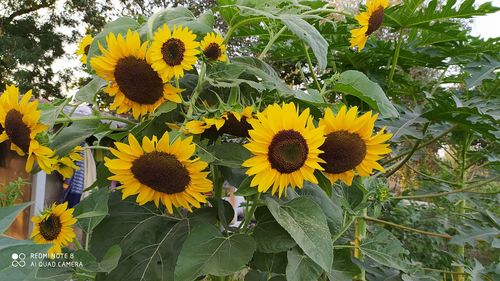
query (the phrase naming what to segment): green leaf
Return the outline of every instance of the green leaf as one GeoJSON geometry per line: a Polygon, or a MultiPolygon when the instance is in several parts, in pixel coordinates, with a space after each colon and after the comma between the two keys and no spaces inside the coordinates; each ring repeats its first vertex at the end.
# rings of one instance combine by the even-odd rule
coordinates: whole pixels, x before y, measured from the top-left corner
{"type": "Polygon", "coordinates": [[[175,280],[180,281],[191,281],[204,274],[208,274],[216,276],[225,276],[241,270],[251,259],[255,250],[255,242],[248,234],[235,234],[225,238],[216,226],[207,224],[203,224],[192,231],[184,243],[178,259],[175,271],[175,280]]]}
{"type": "Polygon", "coordinates": [[[55,121],[69,101],[70,100],[63,99],[62,100],[58,100],[53,102],[50,104],[46,103],[42,104],[39,104],[38,108],[42,111],[41,112],[40,122],[47,125],[50,127],[54,126],[55,121]]]}
{"type": "Polygon", "coordinates": [[[166,8],[158,12],[151,16],[147,24],[143,28],[141,33],[145,33],[145,28],[153,33],[159,28],[166,24],[171,28],[175,26],[173,25],[187,27],[194,33],[198,35],[198,39],[201,39],[204,34],[214,31],[212,29],[215,19],[213,14],[209,12],[202,15],[197,19],[194,15],[189,9],[185,7],[180,6],[178,7],[170,8],[166,8]]]}
{"type": "Polygon", "coordinates": [[[253,236],[256,242],[257,247],[257,251],[264,253],[274,253],[285,252],[294,247],[296,243],[289,234],[274,218],[267,208],[263,207],[259,207],[255,213],[255,217],[257,221],[257,224],[253,232],[253,236]]]}
{"type": "Polygon", "coordinates": [[[330,271],[333,259],[333,244],[327,222],[327,218],[319,206],[313,200],[303,197],[299,197],[284,204],[280,204],[275,200],[271,198],[266,198],[266,203],[270,211],[276,220],[292,237],[298,245],[309,257],[326,271],[330,271]]]}
{"type": "Polygon", "coordinates": [[[263,253],[258,251],[254,253],[251,263],[250,261],[250,268],[256,269],[264,272],[281,274],[285,274],[285,270],[287,265],[287,252],[273,253],[263,253]]]}
{"type": "Polygon", "coordinates": [[[412,137],[417,139],[421,139],[424,137],[422,132],[417,126],[428,122],[428,120],[422,117],[422,108],[419,106],[417,106],[413,109],[403,109],[403,113],[398,118],[387,120],[383,120],[380,125],[386,126],[388,131],[393,134],[391,138],[392,141],[399,141],[404,136],[408,137],[412,137]]]}
{"type": "Polygon", "coordinates": [[[477,241],[485,241],[491,244],[494,240],[494,238],[500,236],[500,230],[496,228],[492,227],[487,227],[472,225],[470,223],[466,229],[459,230],[459,234],[453,236],[453,238],[448,243],[456,245],[461,245],[470,244],[471,246],[475,246],[477,241]]]}
{"type": "Polygon", "coordinates": [[[51,245],[47,244],[35,244],[29,240],[17,240],[5,237],[0,237],[0,280],[39,280],[36,275],[39,266],[31,266],[32,263],[38,264],[41,260],[37,258],[32,258],[30,254],[33,253],[46,253],[51,245]],[[13,254],[17,254],[17,261],[20,263],[13,263],[13,254]]]}
{"type": "Polygon", "coordinates": [[[306,255],[302,253],[299,249],[295,248],[287,252],[288,264],[286,268],[286,276],[288,281],[316,281],[321,275],[323,271],[321,267],[318,265],[306,255]]]}
{"type": "Polygon", "coordinates": [[[82,229],[83,231],[88,232],[94,229],[108,214],[108,210],[109,188],[102,188],[94,191],[87,197],[78,204],[76,205],[74,213],[78,220],[78,224],[82,229]]]}
{"type": "Polygon", "coordinates": [[[353,70],[349,70],[341,73],[339,81],[334,85],[333,90],[357,97],[368,104],[372,108],[380,113],[384,117],[398,117],[399,113],[389,100],[380,86],[376,83],[369,80],[367,76],[361,72],[353,70]]]}
{"type": "Polygon", "coordinates": [[[25,203],[19,204],[11,206],[0,208],[0,233],[4,233],[10,226],[15,219],[19,214],[20,213],[29,206],[33,204],[33,202],[27,202],[25,203]]]}
{"type": "Polygon", "coordinates": [[[251,154],[243,145],[235,143],[223,143],[221,144],[217,144],[210,147],[209,148],[216,160],[213,162],[217,165],[229,167],[234,168],[239,168],[243,162],[251,157],[251,154]]]}
{"type": "Polygon", "coordinates": [[[241,183],[238,187],[237,191],[235,193],[236,196],[250,196],[255,194],[259,192],[258,191],[257,188],[253,187],[250,186],[251,182],[253,177],[246,177],[241,183]]]}
{"type": "Polygon", "coordinates": [[[327,274],[329,281],[349,281],[353,280],[353,277],[359,273],[359,267],[351,261],[351,249],[340,249],[339,250],[335,250],[334,254],[334,258],[331,271],[327,274]]]}
{"type": "Polygon", "coordinates": [[[403,271],[407,271],[408,270],[404,256],[407,252],[403,247],[400,241],[390,232],[382,228],[378,228],[373,234],[373,236],[368,238],[364,240],[360,246],[361,252],[366,256],[372,259],[376,262],[383,265],[403,271]]]}
{"type": "Polygon", "coordinates": [[[105,86],[107,85],[107,81],[104,80],[97,76],[94,76],[94,77],[91,81],[81,88],[79,89],[75,95],[75,99],[79,101],[84,102],[91,104],[95,102],[95,97],[100,90],[105,86]]]}
{"type": "Polygon", "coordinates": [[[479,85],[483,80],[489,80],[496,79],[498,75],[494,72],[500,67],[500,61],[497,59],[487,55],[485,55],[483,59],[479,61],[472,62],[466,65],[465,70],[470,76],[465,80],[466,86],[470,89],[474,87],[479,85]]]}
{"type": "Polygon", "coordinates": [[[313,105],[324,105],[325,103],[324,97],[320,94],[320,92],[314,89],[308,89],[307,92],[301,91],[296,91],[295,96],[298,99],[313,105]]]}
{"type": "Polygon", "coordinates": [[[306,42],[311,48],[318,62],[319,70],[324,71],[327,65],[328,43],[315,27],[310,24],[306,21],[296,15],[281,15],[280,19],[288,28],[291,31],[298,37],[306,42]]]}
{"type": "Polygon", "coordinates": [[[303,189],[299,190],[298,192],[301,196],[306,197],[312,200],[318,204],[324,213],[327,219],[328,224],[331,234],[336,234],[340,229],[343,222],[343,210],[340,203],[334,195],[329,196],[314,184],[305,183],[303,189]]]}
{"type": "Polygon", "coordinates": [[[118,281],[155,280],[174,281],[174,271],[179,253],[186,238],[193,228],[202,223],[216,223],[218,216],[216,208],[205,208],[195,210],[183,220],[173,219],[169,216],[161,213],[153,204],[147,204],[140,206],[136,203],[134,198],[121,199],[121,192],[112,192],[108,201],[109,215],[94,230],[91,237],[91,253],[101,260],[106,255],[106,251],[115,245],[119,245],[122,251],[120,260],[116,268],[108,274],[106,281],[118,281]]]}
{"type": "Polygon", "coordinates": [[[157,108],[153,115],[156,116],[158,116],[165,113],[168,113],[176,109],[177,108],[177,104],[172,102],[165,102],[157,108]]]}
{"type": "Polygon", "coordinates": [[[122,253],[120,246],[115,245],[108,249],[101,262],[97,262],[95,257],[91,253],[84,250],[78,250],[74,253],[75,257],[75,261],[81,261],[83,265],[83,270],[91,272],[103,272],[108,273],[112,271],[117,266],[122,253]]]}
{"type": "Polygon", "coordinates": [[[52,140],[51,147],[55,150],[57,155],[64,156],[68,154],[71,150],[77,146],[81,145],[88,137],[92,136],[100,124],[100,120],[85,120],[81,121],[77,121],[73,122],[70,126],[65,128],[52,140]]]}
{"type": "Polygon", "coordinates": [[[99,43],[105,48],[107,49],[106,36],[112,33],[116,35],[120,34],[124,37],[129,29],[133,31],[139,29],[139,23],[135,20],[129,17],[121,17],[106,24],[101,32],[97,35],[95,37],[89,49],[87,60],[87,66],[90,70],[91,68],[90,62],[92,58],[96,56],[101,55],[101,53],[99,49],[98,44],[99,43]]]}

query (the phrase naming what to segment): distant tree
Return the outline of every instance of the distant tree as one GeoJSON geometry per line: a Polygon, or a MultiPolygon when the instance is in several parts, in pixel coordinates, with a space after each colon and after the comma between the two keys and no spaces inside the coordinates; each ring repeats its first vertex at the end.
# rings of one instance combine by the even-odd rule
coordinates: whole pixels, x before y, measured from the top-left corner
{"type": "Polygon", "coordinates": [[[23,90],[34,89],[34,94],[38,96],[51,97],[62,97],[61,86],[66,86],[71,80],[73,76],[71,72],[59,73],[54,73],[51,66],[54,61],[65,54],[63,49],[64,43],[77,42],[81,36],[75,28],[85,22],[90,31],[101,29],[106,20],[105,13],[111,10],[111,7],[94,0],[69,0],[65,1],[45,0],[0,0],[0,91],[3,91],[6,84],[16,84],[23,90]],[[71,36],[66,35],[61,32],[62,28],[74,29],[71,36]]]}

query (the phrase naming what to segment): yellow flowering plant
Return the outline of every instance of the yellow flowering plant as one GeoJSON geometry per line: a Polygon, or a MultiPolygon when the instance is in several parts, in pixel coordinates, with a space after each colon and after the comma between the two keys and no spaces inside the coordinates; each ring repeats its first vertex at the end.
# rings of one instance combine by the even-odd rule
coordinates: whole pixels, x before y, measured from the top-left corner
{"type": "MultiPolygon", "coordinates": [[[[477,233],[488,247],[498,246],[498,216],[476,198],[467,198],[464,194],[496,182],[498,172],[488,159],[493,159],[498,133],[497,72],[489,66],[498,62],[498,44],[489,44],[482,59],[474,56],[483,42],[467,33],[456,19],[491,13],[498,9],[490,5],[475,6],[467,0],[454,10],[452,0],[437,8],[437,2],[407,1],[368,0],[355,11],[342,8],[334,1],[221,1],[198,18],[186,7],[166,8],[149,17],[121,17],[106,24],[98,34],[84,36],[76,52],[91,78],[73,97],[41,105],[30,92],[23,93],[13,84],[0,95],[0,143],[27,159],[26,172],[60,173],[63,178],[71,178],[80,167],[76,162],[84,161],[85,149],[97,154],[97,180],[84,191],[88,195],[72,209],[65,204],[53,204],[32,218],[32,242],[20,241],[23,250],[48,252],[48,258],[57,260],[67,252],[76,263],[62,271],[57,268],[30,267],[33,275],[55,280],[384,280],[391,274],[398,280],[475,280],[468,277],[493,274],[481,265],[472,265],[473,255],[465,250],[476,241],[471,233],[477,233]],[[415,225],[392,222],[417,199],[424,208],[441,208],[442,201],[450,201],[450,219],[446,226],[428,230],[417,221],[415,225]],[[429,261],[410,251],[417,247],[409,241],[421,239],[436,246],[429,261]],[[71,114],[81,103],[93,108],[91,115],[75,117],[71,114]],[[402,178],[404,169],[414,170],[417,176],[408,183],[402,178]],[[434,255],[447,262],[433,267],[434,255]],[[415,74],[418,69],[431,70],[429,76],[415,74]],[[413,190],[413,182],[423,183],[422,190],[413,190]],[[224,28],[215,28],[216,16],[224,28]],[[448,72],[451,64],[459,74],[448,72]],[[431,159],[438,164],[422,166],[431,159]],[[454,46],[464,50],[460,55],[454,46]]],[[[26,208],[26,204],[0,210],[7,218],[26,208]]],[[[0,280],[8,280],[16,268],[0,266],[0,280]]],[[[8,241],[6,254],[21,248],[8,241]]],[[[2,232],[8,219],[0,218],[2,232]]]]}

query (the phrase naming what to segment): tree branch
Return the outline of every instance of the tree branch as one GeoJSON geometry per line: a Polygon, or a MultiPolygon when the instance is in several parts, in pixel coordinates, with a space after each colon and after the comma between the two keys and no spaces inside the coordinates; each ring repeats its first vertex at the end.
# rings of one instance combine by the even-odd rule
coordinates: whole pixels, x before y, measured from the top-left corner
{"type": "Polygon", "coordinates": [[[47,8],[54,4],[54,1],[43,1],[39,4],[33,4],[32,6],[26,7],[25,7],[14,12],[4,19],[0,20],[1,25],[5,25],[8,24],[17,17],[23,15],[28,14],[43,8],[47,8]]]}

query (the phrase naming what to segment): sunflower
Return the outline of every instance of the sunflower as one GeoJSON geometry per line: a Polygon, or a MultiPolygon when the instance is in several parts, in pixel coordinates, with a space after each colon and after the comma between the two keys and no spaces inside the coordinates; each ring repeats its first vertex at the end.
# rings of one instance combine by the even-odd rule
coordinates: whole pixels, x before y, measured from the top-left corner
{"type": "Polygon", "coordinates": [[[66,179],[71,178],[76,170],[80,170],[80,168],[74,163],[77,161],[82,161],[83,159],[81,153],[83,150],[81,146],[76,146],[67,156],[59,158],[57,163],[54,168],[57,171],[66,179]]]}
{"type": "Polygon", "coordinates": [[[346,106],[343,106],[335,117],[330,108],[326,110],[324,118],[319,121],[320,126],[324,126],[326,139],[320,149],[324,151],[319,157],[326,162],[321,164],[325,173],[332,183],[340,179],[348,185],[351,185],[356,169],[360,176],[367,176],[371,175],[374,169],[384,172],[384,168],[376,162],[385,154],[390,153],[389,144],[384,143],[393,135],[385,133],[383,129],[376,134],[372,135],[374,124],[378,116],[370,111],[358,117],[358,111],[357,107],[353,107],[347,110],[346,106]]]}
{"type": "Polygon", "coordinates": [[[249,124],[249,120],[253,119],[253,106],[248,106],[240,112],[234,111],[225,112],[220,118],[203,118],[203,121],[196,120],[190,121],[185,125],[185,132],[192,134],[202,134],[208,131],[212,131],[218,135],[227,134],[239,137],[249,137],[248,132],[251,128],[251,125],[249,124]]]}
{"type": "Polygon", "coordinates": [[[152,67],[150,56],[146,54],[148,42],[141,43],[138,32],[128,30],[126,37],[123,37],[120,33],[117,37],[111,32],[106,39],[108,50],[98,44],[103,56],[93,57],[90,62],[97,75],[106,80],[112,82],[103,90],[111,96],[114,96],[114,100],[110,107],[112,110],[117,109],[117,113],[123,113],[132,110],[133,115],[137,120],[140,115],[152,112],[160,105],[168,100],[178,103],[182,102],[179,94],[181,90],[169,84],[164,84],[160,76],[152,67]]]}
{"type": "Polygon", "coordinates": [[[47,130],[48,126],[38,123],[42,112],[37,109],[38,101],[29,102],[32,96],[31,89],[19,101],[19,89],[14,86],[7,86],[5,92],[0,97],[0,126],[4,128],[0,136],[0,143],[10,139],[10,146],[11,150],[15,151],[21,156],[28,155],[26,166],[26,171],[30,173],[36,160],[42,170],[50,174],[53,166],[57,160],[53,158],[54,152],[49,148],[40,144],[35,138],[38,134],[47,130]]]}
{"type": "Polygon", "coordinates": [[[251,186],[258,186],[258,192],[266,192],[272,185],[272,195],[279,191],[279,197],[288,186],[303,188],[304,179],[317,184],[317,179],[313,174],[316,169],[323,170],[319,163],[324,162],[318,157],[322,151],[318,148],[324,143],[323,128],[316,128],[307,108],[300,114],[293,102],[280,106],[276,104],[268,106],[264,112],[257,114],[257,119],[248,121],[254,128],[248,132],[251,138],[249,143],[244,146],[256,156],[245,161],[242,165],[250,168],[246,173],[254,176],[251,182],[251,186]]]}
{"type": "Polygon", "coordinates": [[[74,240],[76,236],[72,226],[77,222],[77,219],[73,217],[73,213],[74,209],[70,208],[67,208],[68,203],[66,202],[62,204],[54,204],[49,208],[45,209],[39,216],[32,217],[32,221],[34,224],[31,236],[35,243],[40,244],[52,244],[52,247],[48,250],[49,258],[53,259],[55,255],[62,252],[62,248],[74,240]]]}
{"type": "Polygon", "coordinates": [[[91,35],[86,35],[86,36],[82,38],[81,42],[78,44],[78,48],[76,52],[77,55],[80,56],[80,61],[84,64],[88,63],[87,62],[87,56],[93,39],[91,35]]]}
{"type": "Polygon", "coordinates": [[[151,55],[153,68],[161,74],[163,81],[167,82],[173,77],[179,78],[184,76],[184,70],[191,70],[196,62],[197,60],[199,42],[195,41],[196,37],[187,27],[174,26],[172,32],[166,23],[165,25],[156,31],[149,51],[151,55]]]}
{"type": "Polygon", "coordinates": [[[207,34],[200,43],[200,47],[203,53],[204,57],[211,61],[220,61],[224,62],[227,61],[226,48],[225,44],[223,44],[223,39],[220,34],[214,33],[207,33],[207,34]]]}
{"type": "Polygon", "coordinates": [[[212,182],[207,179],[208,172],[202,172],[207,168],[208,164],[196,158],[191,160],[196,147],[192,142],[192,136],[183,140],[179,138],[170,144],[169,136],[166,132],[159,141],[155,136],[151,139],[144,137],[141,145],[133,135],[129,133],[128,144],[115,142],[117,149],[110,150],[118,159],[105,158],[105,164],[113,174],[109,179],[118,181],[122,183],[121,189],[123,199],[129,196],[137,194],[136,202],[142,205],[153,200],[158,208],[160,200],[166,207],[169,213],[173,213],[173,207],[183,207],[191,211],[191,205],[200,209],[200,203],[205,203],[206,199],[204,194],[212,190],[212,182]]]}
{"type": "Polygon", "coordinates": [[[366,4],[367,10],[354,17],[362,27],[351,30],[351,37],[350,39],[351,47],[357,46],[359,52],[364,48],[367,41],[368,36],[378,29],[382,25],[384,14],[384,10],[388,5],[388,0],[368,0],[366,4]]]}

